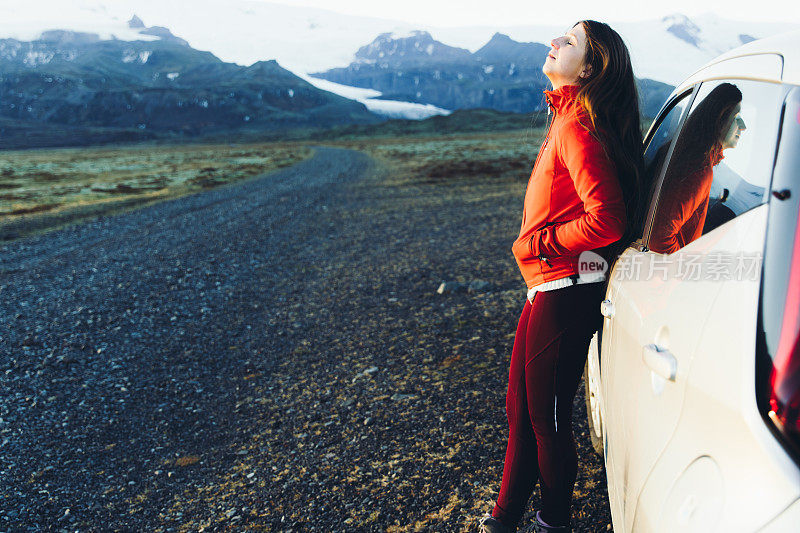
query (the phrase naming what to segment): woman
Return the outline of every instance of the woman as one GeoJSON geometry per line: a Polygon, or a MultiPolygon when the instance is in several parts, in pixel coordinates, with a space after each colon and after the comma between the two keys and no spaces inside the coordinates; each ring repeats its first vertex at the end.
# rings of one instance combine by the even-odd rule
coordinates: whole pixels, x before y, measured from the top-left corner
{"type": "Polygon", "coordinates": [[[571,499],[577,468],[577,458],[571,425],[573,398],[581,378],[591,336],[602,323],[599,306],[605,292],[604,276],[592,280],[579,274],[579,255],[591,249],[607,262],[614,262],[624,244],[631,239],[642,217],[639,203],[642,150],[638,97],[628,51],[620,36],[606,24],[584,19],[562,36],[554,39],[542,70],[554,88],[544,92],[554,115],[536,161],[525,196],[521,231],[512,248],[529,292],[518,324],[511,357],[506,404],[509,434],[501,486],[492,515],[481,521],[484,533],[514,532],[537,481],[540,485],[542,508],[536,515],[536,531],[569,532],[571,499]]]}

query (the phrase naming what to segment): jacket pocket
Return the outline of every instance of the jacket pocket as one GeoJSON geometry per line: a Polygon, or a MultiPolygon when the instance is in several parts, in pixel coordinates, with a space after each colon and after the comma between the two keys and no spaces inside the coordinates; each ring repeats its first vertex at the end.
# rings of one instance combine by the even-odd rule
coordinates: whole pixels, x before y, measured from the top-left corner
{"type": "Polygon", "coordinates": [[[547,257],[541,261],[542,272],[545,273],[562,269],[569,265],[573,265],[576,261],[578,257],[570,255],[567,256],[559,255],[555,256],[547,257]]]}
{"type": "MultiPolygon", "coordinates": [[[[561,223],[560,221],[551,221],[544,224],[535,229],[531,235],[531,239],[535,237],[537,233],[551,226],[561,223]]],[[[544,263],[543,267],[545,270],[549,266],[552,261],[552,257],[556,256],[550,256],[546,254],[539,254],[538,259],[544,263]]],[[[531,247],[529,241],[529,252],[531,247]]]]}
{"type": "Polygon", "coordinates": [[[537,233],[548,227],[569,221],[549,221],[536,227],[527,238],[522,240],[518,239],[512,246],[512,252],[519,261],[529,264],[537,261],[542,262],[552,261],[552,257],[545,254],[533,255],[532,251],[531,240],[535,237],[537,233]]]}

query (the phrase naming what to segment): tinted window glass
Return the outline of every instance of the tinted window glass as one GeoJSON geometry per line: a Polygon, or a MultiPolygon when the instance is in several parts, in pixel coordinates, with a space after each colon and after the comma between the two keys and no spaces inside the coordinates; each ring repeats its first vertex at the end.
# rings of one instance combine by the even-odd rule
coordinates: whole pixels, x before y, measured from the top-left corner
{"type": "Polygon", "coordinates": [[[650,138],[644,153],[645,173],[643,177],[643,190],[647,191],[646,201],[649,206],[652,200],[657,180],[666,158],[668,150],[678,130],[681,118],[688,104],[690,92],[680,97],[672,106],[667,109],[655,131],[650,138]]]}
{"type": "Polygon", "coordinates": [[[651,250],[661,253],[673,253],[705,234],[765,201],[765,194],[768,188],[778,131],[782,90],[780,85],[751,81],[705,82],[700,88],[675,144],[660,190],[648,245],[651,250]]]}

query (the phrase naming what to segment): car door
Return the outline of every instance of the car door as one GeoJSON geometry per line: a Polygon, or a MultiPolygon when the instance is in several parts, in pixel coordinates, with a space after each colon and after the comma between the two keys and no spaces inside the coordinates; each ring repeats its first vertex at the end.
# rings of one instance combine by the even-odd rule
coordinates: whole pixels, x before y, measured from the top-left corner
{"type": "Polygon", "coordinates": [[[624,427],[616,429],[614,476],[617,516],[625,531],[639,530],[646,521],[636,520],[638,500],[653,468],[674,434],[682,412],[691,364],[703,331],[713,317],[713,305],[723,286],[720,280],[729,259],[725,250],[735,246],[735,233],[730,233],[730,221],[760,202],[766,190],[754,190],[722,160],[735,162],[747,155],[735,145],[747,129],[741,115],[742,104],[752,105],[756,97],[743,98],[744,82],[738,84],[714,81],[700,87],[670,149],[656,188],[641,249],[627,250],[616,266],[610,280],[615,290],[612,296],[614,331],[610,349],[615,371],[607,386],[615,388],[616,408],[623,412],[624,427]]]}
{"type": "MultiPolygon", "coordinates": [[[[753,367],[760,265],[766,227],[766,212],[785,89],[779,83],[753,80],[729,79],[703,82],[680,135],[691,135],[683,150],[677,144],[672,157],[687,162],[700,143],[691,136],[695,115],[704,123],[710,123],[705,115],[716,115],[730,107],[730,120],[722,121],[722,155],[711,169],[706,216],[698,238],[668,258],[689,258],[695,252],[702,260],[696,277],[671,278],[672,289],[662,298],[667,311],[653,327],[670,327],[670,348],[678,361],[680,415],[673,431],[654,435],[658,439],[649,456],[641,456],[642,470],[647,470],[638,499],[633,524],[633,531],[711,531],[723,524],[722,531],[734,528],[752,531],[782,508],[776,484],[769,475],[769,462],[763,460],[745,425],[742,407],[753,401],[752,383],[743,387],[742,368],[753,367]],[[759,501],[758,510],[752,509],[744,516],[734,516],[737,510],[759,501]],[[690,297],[695,304],[685,311],[683,296],[690,297]],[[756,494],[745,494],[751,485],[763,487],[756,494]]],[[[641,404],[649,419],[673,421],[673,407],[640,392],[641,404]]],[[[659,244],[653,236],[666,226],[663,215],[655,215],[648,244],[655,249],[659,244]]],[[[665,176],[660,200],[676,191],[665,176]]],[[[653,438],[653,426],[642,425],[651,442],[653,438]]],[[[674,384],[666,382],[665,392],[674,384]]]]}
{"type": "MultiPolygon", "coordinates": [[[[637,415],[629,386],[631,378],[631,367],[642,356],[625,352],[621,347],[630,345],[630,341],[622,341],[637,329],[639,311],[637,304],[626,304],[626,298],[619,298],[620,293],[626,295],[632,291],[624,282],[631,265],[640,263],[645,254],[642,242],[645,226],[640,229],[642,237],[625,250],[609,274],[609,283],[602,309],[604,319],[601,333],[600,354],[602,383],[601,390],[603,419],[604,455],[608,480],[609,497],[614,524],[624,523],[629,461],[628,456],[627,435],[637,415]]],[[[653,199],[669,153],[689,106],[694,91],[690,90],[677,96],[665,105],[651,128],[645,143],[645,171],[643,187],[648,193],[647,199],[653,199]]],[[[648,201],[652,211],[653,201],[648,201]]]]}

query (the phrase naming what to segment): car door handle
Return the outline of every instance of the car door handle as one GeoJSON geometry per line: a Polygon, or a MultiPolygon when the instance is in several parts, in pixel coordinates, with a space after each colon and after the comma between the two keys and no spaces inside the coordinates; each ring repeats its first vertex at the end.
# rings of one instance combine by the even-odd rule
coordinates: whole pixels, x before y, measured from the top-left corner
{"type": "Polygon", "coordinates": [[[612,318],[614,315],[614,306],[611,300],[606,299],[601,302],[600,310],[602,315],[607,318],[612,318]]]}
{"type": "Polygon", "coordinates": [[[643,347],[643,361],[652,371],[663,378],[674,382],[677,374],[677,361],[674,355],[668,350],[662,348],[655,344],[648,344],[643,347]]]}

